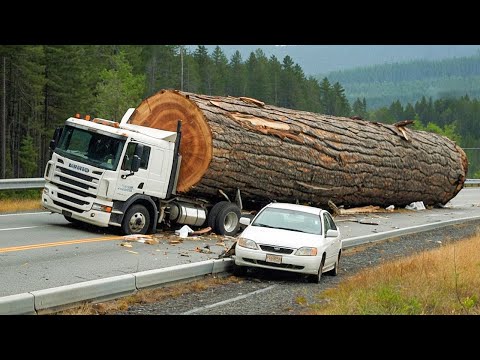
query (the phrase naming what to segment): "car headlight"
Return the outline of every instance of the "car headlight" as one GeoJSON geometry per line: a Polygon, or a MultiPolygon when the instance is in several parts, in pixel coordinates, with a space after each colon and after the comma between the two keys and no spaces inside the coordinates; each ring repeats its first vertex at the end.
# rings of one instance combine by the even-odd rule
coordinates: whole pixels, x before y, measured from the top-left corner
{"type": "Polygon", "coordinates": [[[104,205],[94,203],[92,206],[92,210],[101,211],[109,213],[111,213],[113,207],[104,205]]]}
{"type": "Polygon", "coordinates": [[[244,238],[239,238],[237,243],[239,246],[251,249],[257,250],[258,248],[257,244],[252,240],[244,238]]]}
{"type": "Polygon", "coordinates": [[[317,248],[309,247],[302,247],[296,251],[295,255],[300,256],[316,256],[317,254],[317,248]]]}

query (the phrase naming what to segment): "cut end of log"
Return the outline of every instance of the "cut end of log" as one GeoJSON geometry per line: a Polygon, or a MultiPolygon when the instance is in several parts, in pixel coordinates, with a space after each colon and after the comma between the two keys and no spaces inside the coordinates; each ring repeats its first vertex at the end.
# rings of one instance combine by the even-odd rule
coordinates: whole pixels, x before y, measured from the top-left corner
{"type": "Polygon", "coordinates": [[[176,131],[178,121],[182,120],[182,136],[179,153],[183,156],[178,179],[177,191],[182,192],[186,192],[199,181],[207,170],[212,158],[213,147],[212,142],[212,134],[204,115],[195,102],[191,101],[188,96],[172,90],[163,90],[146,99],[138,106],[130,118],[129,123],[169,131],[176,131]]]}

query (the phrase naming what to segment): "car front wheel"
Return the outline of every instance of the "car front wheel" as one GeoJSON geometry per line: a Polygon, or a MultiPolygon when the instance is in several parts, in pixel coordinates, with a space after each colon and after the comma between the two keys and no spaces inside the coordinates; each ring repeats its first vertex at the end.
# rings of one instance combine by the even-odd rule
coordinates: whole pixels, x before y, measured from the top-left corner
{"type": "Polygon", "coordinates": [[[336,261],[333,269],[327,272],[328,275],[333,276],[337,276],[338,274],[339,263],[340,263],[341,252],[339,252],[338,257],[336,261]]]}
{"type": "Polygon", "coordinates": [[[325,263],[325,254],[324,254],[321,261],[317,275],[309,275],[309,282],[314,283],[320,283],[322,275],[322,271],[325,263]]]}

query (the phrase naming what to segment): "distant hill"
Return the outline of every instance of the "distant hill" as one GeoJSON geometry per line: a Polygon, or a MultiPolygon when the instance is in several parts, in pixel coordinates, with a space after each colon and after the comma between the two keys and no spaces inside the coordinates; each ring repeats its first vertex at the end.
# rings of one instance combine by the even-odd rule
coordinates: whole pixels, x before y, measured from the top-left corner
{"type": "MultiPolygon", "coordinates": [[[[404,62],[414,60],[437,60],[449,58],[471,56],[479,53],[480,45],[297,45],[219,45],[229,60],[236,50],[240,51],[243,60],[247,59],[251,52],[261,48],[269,58],[273,54],[281,61],[288,55],[301,66],[306,75],[324,74],[335,71],[387,63],[404,62]]],[[[216,45],[205,45],[211,54],[216,45]]],[[[196,45],[188,45],[187,48],[191,51],[195,51],[196,45]]]]}
{"type": "Polygon", "coordinates": [[[467,94],[471,97],[480,97],[480,54],[474,56],[440,60],[436,61],[419,60],[402,63],[394,63],[364,67],[340,71],[331,72],[325,75],[317,75],[319,80],[326,76],[331,83],[339,82],[345,89],[345,93],[351,102],[358,98],[366,98],[368,109],[373,109],[383,106],[389,106],[394,100],[400,100],[404,105],[408,102],[413,103],[424,96],[436,99],[440,97],[458,97],[467,94]]]}

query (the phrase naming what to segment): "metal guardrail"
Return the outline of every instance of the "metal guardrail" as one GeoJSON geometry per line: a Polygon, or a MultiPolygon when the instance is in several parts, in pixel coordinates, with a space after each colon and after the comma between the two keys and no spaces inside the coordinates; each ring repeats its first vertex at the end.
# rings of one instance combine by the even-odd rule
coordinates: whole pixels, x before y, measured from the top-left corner
{"type": "Polygon", "coordinates": [[[12,190],[33,189],[39,189],[44,187],[45,183],[44,178],[20,178],[16,179],[0,179],[0,190],[12,190]]]}
{"type": "MultiPolygon", "coordinates": [[[[43,188],[45,184],[44,178],[21,178],[17,179],[0,179],[0,190],[14,190],[43,188]]],[[[480,186],[480,179],[466,179],[465,185],[480,186]]]]}

